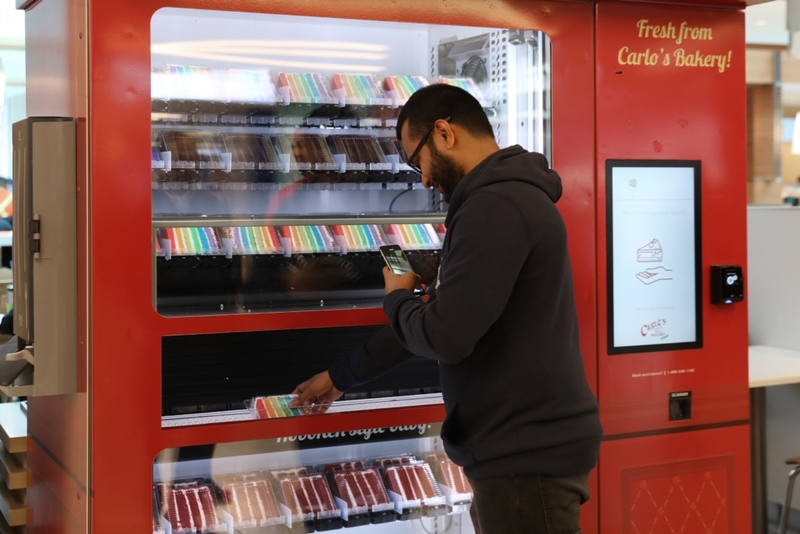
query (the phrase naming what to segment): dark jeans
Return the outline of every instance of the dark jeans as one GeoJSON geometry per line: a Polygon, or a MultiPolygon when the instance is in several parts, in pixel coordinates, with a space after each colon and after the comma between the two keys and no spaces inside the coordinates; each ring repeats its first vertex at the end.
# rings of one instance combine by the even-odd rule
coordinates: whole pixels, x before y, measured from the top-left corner
{"type": "Polygon", "coordinates": [[[474,494],[474,500],[470,509],[470,513],[476,534],[579,534],[580,505],[589,499],[588,477],[589,473],[579,475],[567,477],[549,477],[533,475],[521,475],[475,480],[470,479],[474,494]]]}

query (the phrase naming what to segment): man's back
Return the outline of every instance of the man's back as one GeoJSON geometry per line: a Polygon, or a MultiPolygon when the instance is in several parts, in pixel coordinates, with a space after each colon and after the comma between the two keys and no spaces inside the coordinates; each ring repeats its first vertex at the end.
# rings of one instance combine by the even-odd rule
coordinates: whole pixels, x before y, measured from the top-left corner
{"type": "MultiPolygon", "coordinates": [[[[443,433],[451,457],[464,466],[472,479],[520,472],[562,476],[589,470],[594,466],[601,435],[595,399],[586,383],[580,348],[565,224],[553,203],[560,191],[560,180],[556,174],[536,166],[546,165],[545,159],[514,146],[497,154],[497,165],[490,161],[473,176],[468,175],[455,193],[440,273],[440,283],[446,284],[449,277],[459,278],[459,268],[482,269],[476,262],[488,263],[494,277],[485,281],[485,287],[465,294],[462,306],[471,306],[477,315],[499,309],[499,315],[475,344],[470,355],[455,363],[442,362],[440,370],[448,414],[443,433]],[[450,266],[452,255],[459,264],[460,249],[485,249],[488,242],[491,254],[475,255],[469,264],[450,266]],[[495,291],[498,279],[511,286],[507,293],[495,291]],[[543,175],[531,181],[524,178],[533,173],[543,175]],[[548,181],[539,188],[538,180],[548,181]]],[[[476,316],[476,323],[460,325],[467,331],[486,321],[476,316]]]]}

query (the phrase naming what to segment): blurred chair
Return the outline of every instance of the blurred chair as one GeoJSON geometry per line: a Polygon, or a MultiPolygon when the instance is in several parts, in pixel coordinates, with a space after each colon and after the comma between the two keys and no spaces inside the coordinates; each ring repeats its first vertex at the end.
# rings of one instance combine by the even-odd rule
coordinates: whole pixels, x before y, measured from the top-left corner
{"type": "Polygon", "coordinates": [[[785,460],[786,465],[794,465],[795,467],[790,471],[789,475],[785,502],[781,512],[778,533],[781,534],[785,534],[787,527],[789,515],[791,508],[792,496],[796,477],[800,474],[800,457],[796,457],[785,460]]]}

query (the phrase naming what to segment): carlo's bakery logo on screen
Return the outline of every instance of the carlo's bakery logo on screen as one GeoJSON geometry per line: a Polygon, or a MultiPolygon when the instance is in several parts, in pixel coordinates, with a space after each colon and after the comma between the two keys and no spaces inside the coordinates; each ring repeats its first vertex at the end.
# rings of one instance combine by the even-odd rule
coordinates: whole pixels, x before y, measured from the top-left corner
{"type": "Polygon", "coordinates": [[[667,320],[666,318],[661,318],[641,326],[640,331],[642,337],[656,337],[662,340],[668,337],[668,335],[665,331],[667,320]]]}

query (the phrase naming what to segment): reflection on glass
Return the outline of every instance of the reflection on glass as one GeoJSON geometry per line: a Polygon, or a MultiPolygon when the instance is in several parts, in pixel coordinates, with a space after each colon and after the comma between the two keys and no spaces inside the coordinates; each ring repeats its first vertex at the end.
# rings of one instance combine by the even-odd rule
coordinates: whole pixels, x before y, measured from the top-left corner
{"type": "Polygon", "coordinates": [[[439,191],[423,189],[419,174],[406,164],[406,152],[394,136],[399,111],[414,92],[432,83],[446,83],[465,89],[478,99],[492,122],[500,145],[522,144],[526,149],[549,153],[549,39],[535,31],[362,21],[172,9],[158,11],[151,21],[152,91],[151,173],[156,307],[162,314],[229,313],[266,310],[379,305],[382,295],[381,261],[378,246],[396,243],[404,249],[419,275],[435,274],[445,229],[442,225],[447,207],[439,191]],[[181,27],[182,40],[175,40],[174,27],[181,27]]]}

